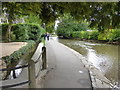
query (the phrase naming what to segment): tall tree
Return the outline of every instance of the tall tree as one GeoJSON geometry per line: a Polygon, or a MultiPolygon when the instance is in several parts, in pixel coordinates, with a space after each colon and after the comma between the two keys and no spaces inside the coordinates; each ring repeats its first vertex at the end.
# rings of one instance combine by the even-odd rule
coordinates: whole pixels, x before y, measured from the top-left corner
{"type": "Polygon", "coordinates": [[[7,13],[9,25],[7,31],[6,38],[7,36],[8,41],[10,41],[10,37],[11,27],[12,24],[15,19],[15,18],[19,18],[19,17],[31,14],[31,13],[36,15],[37,14],[41,13],[41,3],[31,2],[3,2],[2,7],[3,7],[3,11],[5,11],[6,15],[7,13]]]}
{"type": "Polygon", "coordinates": [[[118,28],[120,25],[120,2],[113,2],[115,3],[107,2],[93,2],[95,3],[87,2],[25,2],[7,2],[2,4],[4,9],[4,11],[5,9],[8,16],[8,19],[10,24],[8,28],[8,32],[10,32],[11,25],[12,21],[16,16],[19,17],[21,15],[28,15],[31,13],[35,15],[39,15],[39,18],[42,19],[42,24],[43,22],[45,26],[49,26],[50,23],[54,23],[57,18],[62,17],[63,17],[64,13],[70,13],[74,19],[76,19],[78,21],[82,21],[86,20],[90,22],[90,27],[97,27],[100,32],[104,31],[105,29],[114,28],[118,28]]]}

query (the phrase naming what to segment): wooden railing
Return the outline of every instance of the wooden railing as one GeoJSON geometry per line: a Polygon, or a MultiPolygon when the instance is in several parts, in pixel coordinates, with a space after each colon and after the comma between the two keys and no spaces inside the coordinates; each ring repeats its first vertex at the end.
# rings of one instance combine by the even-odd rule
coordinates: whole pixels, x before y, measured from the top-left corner
{"type": "MultiPolygon", "coordinates": [[[[1,85],[0,88],[2,88],[2,89],[14,87],[26,84],[28,84],[28,88],[36,88],[36,80],[39,76],[41,71],[46,69],[47,67],[46,52],[46,48],[44,45],[42,48],[42,51],[39,56],[37,60],[35,61],[31,59],[32,60],[29,60],[28,64],[17,67],[11,68],[6,68],[0,69],[0,71],[13,71],[14,73],[13,74],[15,77],[15,70],[20,69],[29,68],[27,69],[28,71],[28,80],[24,80],[24,81],[13,84],[5,85],[1,85]],[[36,65],[37,63],[39,67],[34,66],[36,65]],[[37,69],[37,74],[36,71],[36,67],[37,69]]],[[[14,80],[16,79],[11,79],[14,80]]],[[[4,80],[3,81],[4,83],[4,80]]]]}

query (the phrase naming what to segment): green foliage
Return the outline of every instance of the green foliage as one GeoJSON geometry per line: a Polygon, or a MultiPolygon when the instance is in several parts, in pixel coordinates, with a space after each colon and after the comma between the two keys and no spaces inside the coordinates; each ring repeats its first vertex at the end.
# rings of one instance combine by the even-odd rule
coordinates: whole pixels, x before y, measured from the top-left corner
{"type": "Polygon", "coordinates": [[[112,41],[120,41],[120,29],[112,29],[112,30],[108,32],[107,39],[107,40],[112,41]]]}
{"type": "Polygon", "coordinates": [[[35,40],[36,41],[40,39],[41,35],[42,35],[40,26],[35,24],[29,24],[29,28],[31,29],[28,30],[29,40],[35,40]]]}
{"type": "Polygon", "coordinates": [[[98,39],[99,40],[107,40],[107,33],[99,32],[98,39]]]}
{"type": "MultiPolygon", "coordinates": [[[[68,14],[66,15],[65,13],[65,15],[60,23],[58,24],[57,31],[58,36],[62,36],[67,38],[71,38],[72,36],[72,32],[79,31],[84,31],[88,29],[86,28],[88,28],[86,23],[81,23],[83,22],[80,23],[76,22],[73,18],[73,17],[68,14]]],[[[73,36],[74,36],[74,35],[73,34],[73,36]]]]}
{"type": "MultiPolygon", "coordinates": [[[[11,40],[14,41],[21,41],[32,40],[36,41],[40,40],[41,36],[45,31],[44,29],[37,24],[12,24],[11,33],[11,40]]],[[[5,38],[7,31],[8,30],[6,30],[8,26],[8,24],[2,24],[2,31],[1,29],[2,35],[2,40],[6,40],[6,36],[5,38]]]]}
{"type": "Polygon", "coordinates": [[[73,32],[72,34],[72,38],[80,38],[80,32],[73,32]]]}
{"type": "Polygon", "coordinates": [[[25,18],[25,22],[28,23],[37,24],[41,25],[42,20],[40,19],[39,15],[30,14],[30,15],[25,18]]]}
{"type": "Polygon", "coordinates": [[[27,54],[29,52],[30,53],[32,48],[35,46],[35,42],[33,41],[28,41],[26,46],[25,46],[21,48],[17,51],[16,51],[9,56],[2,57],[3,61],[4,59],[8,66],[9,65],[15,63],[17,63],[20,59],[21,57],[22,59],[23,55],[27,54]]]}
{"type": "Polygon", "coordinates": [[[90,31],[89,34],[89,39],[96,40],[98,40],[98,36],[99,34],[97,30],[93,30],[95,31],[90,31]]]}
{"type": "Polygon", "coordinates": [[[98,31],[80,31],[78,32],[73,32],[72,35],[73,38],[88,39],[97,40],[98,38],[98,31]]]}
{"type": "Polygon", "coordinates": [[[55,23],[51,23],[47,25],[46,28],[46,32],[51,33],[55,32],[54,27],[55,23]]]}
{"type": "Polygon", "coordinates": [[[29,27],[25,24],[13,24],[12,27],[12,31],[15,36],[17,41],[23,41],[28,40],[29,37],[28,34],[29,27]]]}
{"type": "Polygon", "coordinates": [[[90,31],[83,31],[73,32],[71,36],[73,37],[71,38],[75,38],[86,39],[95,40],[99,40],[112,41],[120,41],[120,30],[118,29],[113,29],[105,33],[102,33],[96,30],[90,31]]]}
{"type": "Polygon", "coordinates": [[[9,24],[0,24],[1,28],[2,27],[0,31],[1,34],[0,35],[2,36],[2,40],[6,40],[6,36],[8,25],[9,24]]]}

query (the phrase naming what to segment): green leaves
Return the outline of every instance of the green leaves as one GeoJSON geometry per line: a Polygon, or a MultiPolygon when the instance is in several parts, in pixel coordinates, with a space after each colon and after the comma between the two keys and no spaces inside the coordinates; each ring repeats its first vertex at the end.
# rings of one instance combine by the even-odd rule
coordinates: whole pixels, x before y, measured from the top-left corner
{"type": "MultiPolygon", "coordinates": [[[[36,40],[34,41],[40,40],[41,36],[44,32],[45,30],[41,27],[39,26],[41,25],[35,24],[12,24],[11,32],[10,36],[11,34],[11,40],[14,41],[21,41],[32,40],[36,40]]],[[[6,40],[6,36],[5,38],[7,32],[8,31],[6,31],[9,24],[2,24],[2,30],[0,32],[2,33],[2,37],[4,37],[1,39],[5,41],[6,40]]]]}
{"type": "Polygon", "coordinates": [[[65,14],[63,18],[62,18],[60,23],[58,24],[57,33],[58,35],[62,35],[63,37],[70,38],[72,33],[76,31],[83,31],[87,30],[88,26],[89,25],[85,22],[83,22],[79,23],[74,20],[73,17],[68,14],[65,14]]]}
{"type": "Polygon", "coordinates": [[[25,22],[28,23],[37,24],[41,25],[42,20],[39,18],[39,15],[31,14],[25,18],[25,22]]]}
{"type": "Polygon", "coordinates": [[[120,13],[120,2],[93,2],[95,3],[87,2],[25,2],[3,2],[3,8],[6,7],[6,10],[4,10],[8,15],[9,13],[9,22],[13,22],[11,21],[15,19],[15,18],[19,18],[21,16],[28,16],[30,23],[37,22],[38,22],[38,24],[42,22],[43,24],[44,22],[47,27],[50,23],[54,23],[56,19],[60,17],[60,18],[64,16],[64,14],[69,13],[74,19],[78,21],[82,21],[86,20],[90,22],[90,27],[94,27],[98,29],[98,30],[102,32],[103,31],[110,28],[119,28],[120,24],[120,17],[119,19],[120,13]],[[33,17],[34,19],[32,20],[29,18],[33,17]],[[30,16],[33,15],[35,16],[30,16]],[[35,17],[36,14],[36,19],[35,17]],[[34,20],[35,18],[35,22],[34,20]],[[41,22],[40,20],[41,18],[41,22]]]}
{"type": "Polygon", "coordinates": [[[33,47],[34,47],[36,43],[33,41],[28,41],[26,46],[25,46],[21,48],[17,51],[16,51],[9,56],[1,57],[6,61],[7,65],[12,64],[17,62],[26,54],[30,52],[33,47]]]}

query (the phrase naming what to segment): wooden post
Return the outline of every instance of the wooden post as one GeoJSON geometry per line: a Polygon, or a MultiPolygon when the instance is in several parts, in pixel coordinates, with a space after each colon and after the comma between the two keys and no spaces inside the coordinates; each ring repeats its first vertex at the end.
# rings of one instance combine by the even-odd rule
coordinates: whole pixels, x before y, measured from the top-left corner
{"type": "Polygon", "coordinates": [[[44,45],[42,48],[43,53],[42,54],[42,63],[43,61],[42,70],[43,70],[47,68],[47,64],[46,55],[46,47],[44,45]]]}
{"type": "Polygon", "coordinates": [[[30,83],[29,84],[29,88],[36,88],[36,80],[35,67],[35,63],[32,59],[31,61],[30,59],[28,69],[29,79],[30,83]]]}
{"type": "Polygon", "coordinates": [[[16,74],[14,69],[13,72],[13,78],[16,78],[16,74]]]}

